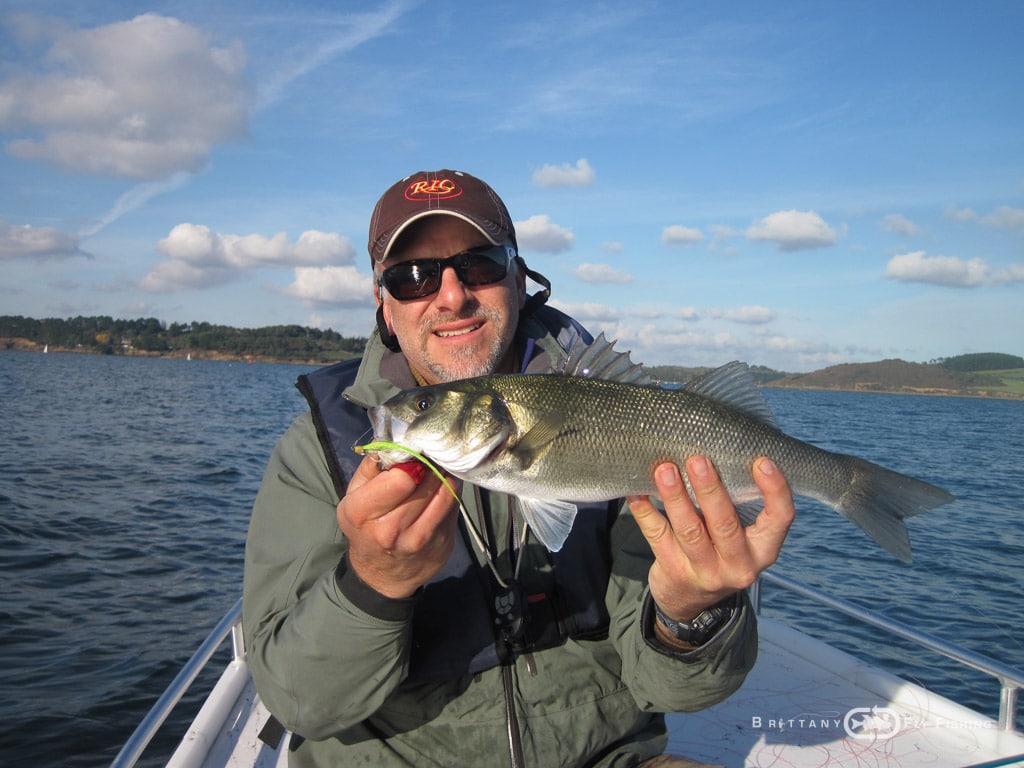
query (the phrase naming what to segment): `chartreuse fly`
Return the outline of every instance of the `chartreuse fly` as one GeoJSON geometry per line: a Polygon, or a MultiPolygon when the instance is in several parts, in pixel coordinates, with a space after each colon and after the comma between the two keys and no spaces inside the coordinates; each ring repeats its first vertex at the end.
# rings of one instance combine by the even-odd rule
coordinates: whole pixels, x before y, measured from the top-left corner
{"type": "Polygon", "coordinates": [[[374,454],[381,451],[393,450],[408,454],[428,468],[441,482],[457,503],[474,543],[487,559],[489,565],[500,586],[507,588],[507,584],[500,576],[484,543],[480,534],[455,488],[439,468],[427,457],[405,446],[393,442],[377,440],[366,444],[352,447],[354,451],[360,455],[374,454]]]}

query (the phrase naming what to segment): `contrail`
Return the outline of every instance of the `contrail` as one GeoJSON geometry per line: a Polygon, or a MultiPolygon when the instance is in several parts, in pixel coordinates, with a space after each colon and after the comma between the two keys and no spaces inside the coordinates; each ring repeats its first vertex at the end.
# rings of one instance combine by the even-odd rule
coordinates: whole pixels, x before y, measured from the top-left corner
{"type": "Polygon", "coordinates": [[[160,194],[180,188],[190,181],[193,175],[187,172],[180,171],[161,181],[141,183],[133,187],[119,197],[109,212],[102,217],[99,221],[81,230],[78,235],[83,238],[95,235],[127,213],[138,209],[154,197],[160,194]]]}

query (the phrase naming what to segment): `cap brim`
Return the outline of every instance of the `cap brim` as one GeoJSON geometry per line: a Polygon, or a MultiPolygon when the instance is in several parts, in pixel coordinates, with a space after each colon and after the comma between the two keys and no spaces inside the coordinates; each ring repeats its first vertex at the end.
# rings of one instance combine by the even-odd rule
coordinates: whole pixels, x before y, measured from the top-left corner
{"type": "Polygon", "coordinates": [[[455,217],[464,221],[476,228],[492,245],[502,245],[505,240],[498,240],[480,223],[472,217],[458,211],[450,209],[439,210],[435,209],[421,212],[410,217],[393,230],[388,237],[387,242],[382,254],[373,258],[376,263],[383,263],[389,257],[393,245],[410,225],[429,216],[444,215],[455,217]]]}

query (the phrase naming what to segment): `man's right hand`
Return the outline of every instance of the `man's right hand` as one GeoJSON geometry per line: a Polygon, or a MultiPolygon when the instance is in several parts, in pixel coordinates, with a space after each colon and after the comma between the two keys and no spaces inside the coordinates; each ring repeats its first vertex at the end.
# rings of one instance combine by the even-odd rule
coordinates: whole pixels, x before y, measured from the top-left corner
{"type": "Polygon", "coordinates": [[[366,456],[349,483],[347,493],[337,506],[337,521],[349,544],[349,565],[362,581],[383,595],[394,598],[408,597],[440,571],[452,552],[457,531],[458,507],[454,498],[435,475],[428,472],[419,483],[402,469],[379,470],[376,457],[366,456]]]}

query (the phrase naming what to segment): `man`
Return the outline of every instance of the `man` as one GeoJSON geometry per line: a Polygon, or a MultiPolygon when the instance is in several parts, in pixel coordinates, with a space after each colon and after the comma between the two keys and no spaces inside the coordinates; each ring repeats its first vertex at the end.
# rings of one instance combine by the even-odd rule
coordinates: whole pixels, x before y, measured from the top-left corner
{"type": "Polygon", "coordinates": [[[368,438],[365,410],[404,388],[496,372],[546,372],[558,367],[574,340],[590,338],[578,323],[544,304],[550,285],[519,258],[514,228],[504,204],[489,186],[468,174],[445,170],[416,173],[387,189],[374,210],[369,235],[378,323],[361,361],[342,363],[299,379],[311,411],[295,421],[275,449],[255,503],[247,544],[243,616],[247,650],[259,693],[276,718],[293,732],[291,765],[556,766],[670,765],[662,712],[700,710],[725,698],[739,686],[756,657],[756,626],[744,589],[776,558],[795,513],[787,483],[770,461],[758,460],[753,471],[766,503],[754,526],[743,528],[709,461],[697,456],[685,467],[702,513],[697,513],[675,464],[663,464],[654,472],[665,515],[645,497],[582,506],[566,544],[555,554],[526,537],[512,499],[465,484],[460,494],[487,542],[482,552],[465,537],[453,499],[437,478],[405,465],[382,471],[372,457],[359,459],[350,447],[368,438]],[[528,297],[527,276],[545,287],[528,297]]]}

